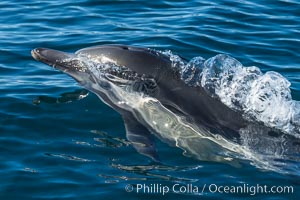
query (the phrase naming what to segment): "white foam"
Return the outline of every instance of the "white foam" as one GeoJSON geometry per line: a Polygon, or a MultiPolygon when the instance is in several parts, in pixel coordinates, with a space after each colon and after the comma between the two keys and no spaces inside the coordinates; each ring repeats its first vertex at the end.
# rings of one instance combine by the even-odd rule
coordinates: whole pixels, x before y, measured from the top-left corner
{"type": "Polygon", "coordinates": [[[180,66],[181,73],[181,77],[187,84],[204,87],[208,94],[219,99],[227,106],[235,110],[241,111],[245,119],[261,122],[269,127],[278,129],[286,133],[300,137],[300,106],[299,102],[292,99],[290,88],[290,82],[281,75],[279,73],[271,71],[264,74],[255,66],[249,67],[245,67],[237,60],[227,55],[221,54],[206,60],[205,63],[201,57],[192,59],[189,63],[180,66]]]}

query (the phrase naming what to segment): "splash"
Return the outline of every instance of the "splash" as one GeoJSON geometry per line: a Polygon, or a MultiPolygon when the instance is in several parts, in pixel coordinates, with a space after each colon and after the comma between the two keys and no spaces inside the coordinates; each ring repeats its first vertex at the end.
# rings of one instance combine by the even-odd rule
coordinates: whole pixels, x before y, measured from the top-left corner
{"type": "Polygon", "coordinates": [[[220,100],[225,105],[234,110],[241,112],[244,118],[248,120],[262,123],[266,126],[282,131],[300,138],[300,102],[293,100],[291,95],[290,86],[290,82],[277,72],[270,71],[263,74],[259,68],[254,66],[248,67],[243,66],[239,61],[227,55],[220,54],[206,60],[201,57],[196,57],[186,64],[179,56],[173,54],[169,51],[163,53],[169,57],[172,62],[174,67],[179,70],[182,80],[187,84],[193,87],[203,87],[209,95],[220,100]]]}

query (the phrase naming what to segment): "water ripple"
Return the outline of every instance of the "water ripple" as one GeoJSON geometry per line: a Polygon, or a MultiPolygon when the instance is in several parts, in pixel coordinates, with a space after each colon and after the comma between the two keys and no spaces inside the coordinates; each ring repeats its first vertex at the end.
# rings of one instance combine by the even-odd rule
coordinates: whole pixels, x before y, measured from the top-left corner
{"type": "MultiPolygon", "coordinates": [[[[92,94],[82,98],[77,86],[71,78],[33,61],[30,55],[30,49],[42,46],[71,52],[89,46],[111,43],[120,43],[149,47],[159,50],[169,49],[176,54],[188,59],[198,56],[209,58],[220,53],[225,53],[234,57],[247,66],[259,66],[262,72],[273,71],[281,73],[291,84],[291,94],[294,100],[300,100],[300,56],[299,52],[300,16],[300,3],[296,0],[261,1],[256,0],[184,1],[161,0],[157,1],[98,1],[88,0],[70,1],[18,1],[2,0],[0,4],[0,126],[0,166],[1,170],[0,199],[100,199],[113,199],[120,198],[120,193],[126,199],[134,199],[148,197],[125,193],[123,184],[150,183],[158,182],[168,184],[195,181],[199,185],[204,183],[229,184],[247,183],[251,185],[259,184],[276,185],[292,185],[299,191],[299,177],[289,176],[258,170],[246,162],[237,168],[223,164],[210,162],[202,162],[183,156],[181,150],[159,142],[157,146],[161,157],[166,161],[160,165],[150,163],[148,159],[138,154],[127,140],[122,120],[118,114],[99,101],[97,97],[92,94]]],[[[273,199],[299,199],[298,194],[286,195],[257,195],[256,198],[273,199]]],[[[251,197],[246,195],[206,194],[202,197],[225,199],[251,197]]],[[[158,199],[190,198],[188,195],[173,196],[149,196],[158,199]]],[[[294,166],[298,163],[289,163],[294,166]]]]}

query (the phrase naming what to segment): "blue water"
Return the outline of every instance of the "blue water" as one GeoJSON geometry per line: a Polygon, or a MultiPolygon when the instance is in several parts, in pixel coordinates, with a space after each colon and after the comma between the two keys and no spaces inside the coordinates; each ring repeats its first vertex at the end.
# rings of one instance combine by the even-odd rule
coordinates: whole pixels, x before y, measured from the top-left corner
{"type": "Polygon", "coordinates": [[[259,169],[249,163],[237,167],[222,163],[201,161],[185,156],[180,148],[172,147],[157,139],[157,147],[163,164],[153,163],[150,159],[140,154],[127,142],[123,122],[119,114],[100,101],[95,95],[84,90],[70,77],[32,59],[30,52],[35,47],[47,47],[72,52],[85,47],[110,43],[143,46],[161,50],[169,50],[188,59],[198,56],[208,58],[224,52],[237,59],[246,66],[256,65],[264,72],[272,70],[278,72],[291,82],[292,99],[300,100],[300,4],[295,0],[268,1],[264,0],[244,1],[221,0],[217,1],[196,0],[192,1],[96,1],[88,0],[70,1],[35,1],[0,1],[0,160],[0,199],[147,199],[236,199],[240,198],[269,199],[300,199],[300,176],[259,169]],[[183,185],[192,184],[199,187],[200,193],[203,186],[214,184],[226,186],[241,185],[293,186],[294,192],[290,194],[242,194],[211,192],[206,188],[203,194],[184,193],[153,194],[130,192],[125,191],[126,184],[130,184],[135,187],[139,184],[160,184],[171,188],[176,183],[183,185]],[[79,94],[89,95],[83,99],[78,98],[79,94]]]}

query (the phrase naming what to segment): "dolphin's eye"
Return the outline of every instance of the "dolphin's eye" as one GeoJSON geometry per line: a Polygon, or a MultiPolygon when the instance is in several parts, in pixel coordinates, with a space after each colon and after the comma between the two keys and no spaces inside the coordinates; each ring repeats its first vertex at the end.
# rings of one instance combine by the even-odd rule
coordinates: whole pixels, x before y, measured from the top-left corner
{"type": "Polygon", "coordinates": [[[121,47],[124,49],[122,50],[128,50],[130,49],[126,46],[121,47]]]}

